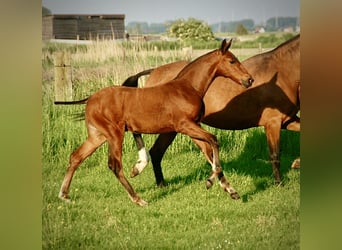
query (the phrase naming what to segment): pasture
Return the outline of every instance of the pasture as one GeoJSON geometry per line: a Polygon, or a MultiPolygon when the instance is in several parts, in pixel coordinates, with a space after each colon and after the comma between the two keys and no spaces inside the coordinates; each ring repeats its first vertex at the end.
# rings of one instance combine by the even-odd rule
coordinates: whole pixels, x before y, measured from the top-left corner
{"type": "MultiPolygon", "coordinates": [[[[181,49],[157,50],[153,48],[146,48],[137,44],[128,49],[116,43],[103,41],[87,46],[44,44],[42,56],[43,79],[42,88],[42,178],[43,182],[42,233],[42,249],[299,249],[300,241],[300,171],[290,169],[291,162],[300,154],[300,133],[281,131],[281,171],[283,178],[283,185],[279,187],[273,185],[274,178],[268,157],[268,150],[263,127],[239,131],[226,131],[205,127],[217,136],[220,143],[220,156],[225,175],[242,197],[239,201],[231,200],[228,194],[223,192],[217,181],[210,190],[206,190],[205,181],[210,173],[211,167],[205,160],[203,155],[187,137],[179,135],[166,153],[163,162],[164,176],[169,186],[163,188],[156,187],[154,175],[150,163],[141,175],[129,180],[134,188],[149,205],[143,208],[136,206],[129,200],[127,193],[107,166],[107,144],[101,147],[79,167],[75,174],[70,190],[71,202],[66,203],[57,198],[71,152],[85,139],[86,133],[83,121],[74,121],[73,115],[84,110],[84,105],[68,106],[53,106],[54,96],[53,88],[54,74],[52,52],[63,50],[71,52],[73,89],[75,100],[84,98],[101,88],[115,84],[120,84],[129,76],[145,69],[187,57],[181,49]]],[[[123,161],[125,174],[128,178],[131,169],[137,158],[136,148],[131,134],[126,133],[123,150],[123,161]]],[[[156,135],[143,135],[147,148],[152,146],[156,135]]],[[[250,56],[237,53],[233,50],[240,60],[250,56]]]]}

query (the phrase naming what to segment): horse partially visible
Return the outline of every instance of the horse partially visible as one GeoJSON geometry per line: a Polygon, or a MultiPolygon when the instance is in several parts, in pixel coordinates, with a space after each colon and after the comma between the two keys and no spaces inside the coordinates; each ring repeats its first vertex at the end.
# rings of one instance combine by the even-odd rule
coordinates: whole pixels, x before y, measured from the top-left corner
{"type": "Polygon", "coordinates": [[[224,176],[219,158],[218,143],[216,137],[200,127],[199,123],[204,113],[203,97],[214,79],[219,76],[227,77],[248,88],[254,80],[237,59],[229,50],[232,42],[224,40],[219,48],[197,59],[182,69],[175,79],[161,85],[149,88],[136,88],[117,86],[107,87],[97,92],[84,100],[73,102],[61,102],[57,104],[65,104],[86,103],[85,120],[88,137],[78,149],[71,154],[68,168],[60,189],[59,198],[69,201],[69,189],[74,173],[81,163],[106,141],[109,145],[109,152],[108,165],[128,193],[132,201],[142,207],[147,204],[134,190],[124,175],[122,168],[122,145],[125,131],[130,131],[134,133],[169,133],[174,131],[190,136],[202,149],[212,167],[212,172],[206,185],[210,187],[217,176],[224,191],[228,192],[233,199],[238,199],[239,195],[224,176]]]}
{"type": "MultiPolygon", "coordinates": [[[[242,62],[242,63],[253,76],[255,80],[252,87],[246,89],[239,85],[235,84],[229,79],[221,77],[217,77],[210,86],[203,99],[205,106],[205,113],[201,122],[210,126],[217,128],[229,130],[238,130],[261,126],[265,128],[271,162],[276,184],[281,183],[280,168],[280,129],[286,129],[296,131],[300,131],[300,118],[296,115],[300,108],[300,34],[280,45],[271,51],[254,56],[242,62]]],[[[176,132],[173,132],[165,134],[161,134],[156,141],[150,150],[150,154],[156,179],[157,185],[164,185],[164,179],[161,167],[161,161],[165,152],[176,136],[176,132]]],[[[145,87],[160,85],[176,76],[180,70],[189,63],[186,61],[180,61],[170,64],[164,65],[154,69],[145,83],[145,87]]],[[[148,156],[145,150],[144,143],[140,134],[135,134],[134,137],[137,143],[139,151],[139,159],[132,170],[131,176],[133,177],[139,174],[148,163],[148,156]]],[[[299,165],[299,158],[292,165],[293,168],[299,165]]]]}

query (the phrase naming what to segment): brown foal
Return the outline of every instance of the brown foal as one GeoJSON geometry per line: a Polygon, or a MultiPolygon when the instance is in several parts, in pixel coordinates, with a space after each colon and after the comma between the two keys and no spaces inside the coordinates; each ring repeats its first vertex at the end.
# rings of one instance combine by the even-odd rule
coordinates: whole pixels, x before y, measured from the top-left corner
{"type": "Polygon", "coordinates": [[[252,77],[229,50],[232,41],[223,40],[220,49],[215,50],[197,59],[185,67],[176,78],[162,85],[141,89],[117,86],[108,87],[100,90],[88,98],[77,103],[86,103],[85,114],[85,120],[88,137],[78,149],[71,154],[69,165],[58,196],[64,200],[69,200],[68,194],[72,178],[77,167],[100,146],[107,141],[109,145],[109,154],[108,165],[128,193],[132,201],[141,206],[148,204],[138,196],[124,175],[122,167],[122,145],[125,131],[130,131],[134,133],[146,133],[153,134],[166,133],[175,131],[190,136],[201,148],[212,166],[212,173],[208,181],[212,183],[217,176],[221,186],[234,199],[238,199],[239,195],[226,179],[223,173],[219,158],[218,143],[216,137],[200,127],[199,123],[204,113],[203,98],[212,81],[218,76],[227,77],[247,87],[251,85],[253,81],[252,77]]]}

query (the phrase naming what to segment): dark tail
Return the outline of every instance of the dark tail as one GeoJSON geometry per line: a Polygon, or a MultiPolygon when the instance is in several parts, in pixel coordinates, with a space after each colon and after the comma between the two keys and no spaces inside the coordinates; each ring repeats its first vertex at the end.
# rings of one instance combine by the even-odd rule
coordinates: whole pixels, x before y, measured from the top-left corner
{"type": "Polygon", "coordinates": [[[142,76],[150,74],[154,69],[149,69],[144,71],[143,71],[127,78],[122,85],[122,86],[131,87],[138,87],[138,79],[142,76]]]}
{"type": "MultiPolygon", "coordinates": [[[[139,77],[146,75],[151,73],[154,69],[149,69],[144,71],[143,71],[136,74],[127,78],[122,85],[122,86],[133,87],[138,87],[138,81],[139,77]]],[[[54,104],[57,105],[69,105],[82,104],[86,104],[89,97],[84,99],[76,101],[55,101],[54,104]]]]}
{"type": "MultiPolygon", "coordinates": [[[[122,85],[122,86],[131,87],[138,87],[138,81],[139,77],[150,74],[154,69],[150,69],[143,71],[136,74],[127,78],[122,85]]],[[[86,104],[89,97],[84,99],[76,101],[55,101],[54,104],[57,105],[69,105],[82,104],[86,104]]],[[[85,116],[85,112],[81,112],[73,115],[73,120],[78,121],[84,120],[85,116]]]]}
{"type": "Polygon", "coordinates": [[[55,101],[54,104],[57,105],[69,105],[82,104],[86,104],[88,99],[89,99],[89,97],[81,100],[75,101],[55,101]]]}

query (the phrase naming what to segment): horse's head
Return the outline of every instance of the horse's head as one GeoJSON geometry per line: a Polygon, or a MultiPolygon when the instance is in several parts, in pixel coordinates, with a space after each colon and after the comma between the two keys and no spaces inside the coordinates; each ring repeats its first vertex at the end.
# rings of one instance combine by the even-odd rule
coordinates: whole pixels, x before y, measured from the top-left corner
{"type": "Polygon", "coordinates": [[[245,68],[236,57],[234,54],[229,51],[232,42],[232,38],[228,42],[224,39],[222,42],[221,47],[218,51],[218,52],[221,56],[222,57],[217,67],[217,69],[216,74],[222,76],[230,78],[246,87],[247,88],[251,86],[254,80],[250,74],[249,74],[245,68]]]}

